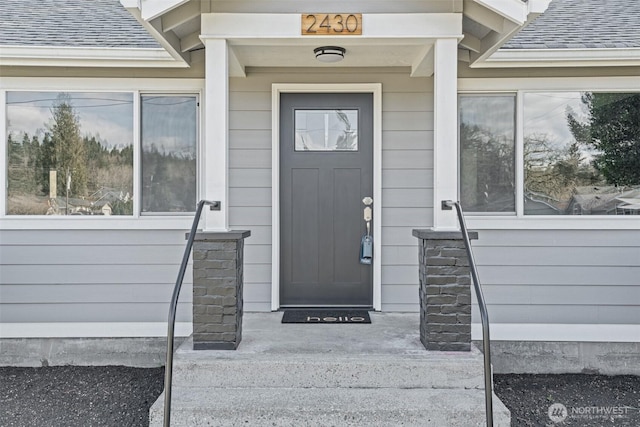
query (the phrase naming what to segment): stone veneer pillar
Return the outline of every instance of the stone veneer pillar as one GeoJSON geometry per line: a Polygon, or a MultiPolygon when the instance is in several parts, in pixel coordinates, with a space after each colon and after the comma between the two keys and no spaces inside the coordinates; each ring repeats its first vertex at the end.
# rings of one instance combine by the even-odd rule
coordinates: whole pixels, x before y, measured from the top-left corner
{"type": "Polygon", "coordinates": [[[194,240],[193,255],[193,350],[236,350],[242,338],[243,292],[243,255],[244,239],[250,236],[250,231],[232,231],[228,232],[197,232],[194,240]]]}
{"type": "MultiPolygon", "coordinates": [[[[419,239],[419,257],[420,339],[427,350],[450,351],[470,351],[471,339],[471,280],[469,263],[463,238],[461,232],[449,232],[426,230],[413,230],[413,235],[419,239]]],[[[477,232],[469,232],[470,239],[477,239],[477,232]]]]}

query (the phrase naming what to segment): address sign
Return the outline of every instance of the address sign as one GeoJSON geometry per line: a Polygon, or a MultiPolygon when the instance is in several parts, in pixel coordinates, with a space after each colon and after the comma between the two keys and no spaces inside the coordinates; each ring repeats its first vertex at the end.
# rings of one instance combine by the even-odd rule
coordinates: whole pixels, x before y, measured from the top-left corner
{"type": "Polygon", "coordinates": [[[362,35],[362,14],[315,14],[302,14],[301,27],[301,34],[307,36],[312,36],[317,35],[321,36],[332,35],[362,35]]]}

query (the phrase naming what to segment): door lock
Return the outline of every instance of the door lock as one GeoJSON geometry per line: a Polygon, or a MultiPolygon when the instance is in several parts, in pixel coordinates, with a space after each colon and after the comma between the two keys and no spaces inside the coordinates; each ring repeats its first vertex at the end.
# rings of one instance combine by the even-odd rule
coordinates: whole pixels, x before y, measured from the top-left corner
{"type": "Polygon", "coordinates": [[[364,205],[369,206],[373,203],[373,199],[370,197],[365,197],[362,201],[364,205]]]}

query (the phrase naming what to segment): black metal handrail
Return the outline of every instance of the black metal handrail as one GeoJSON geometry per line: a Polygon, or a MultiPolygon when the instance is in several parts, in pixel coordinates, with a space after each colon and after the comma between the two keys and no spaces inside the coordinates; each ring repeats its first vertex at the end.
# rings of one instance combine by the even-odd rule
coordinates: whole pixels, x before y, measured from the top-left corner
{"type": "Polygon", "coordinates": [[[171,401],[172,380],[173,360],[174,336],[175,321],[178,299],[192,248],[197,228],[204,205],[211,205],[215,203],[213,202],[202,200],[198,202],[196,212],[188,238],[173,293],[170,305],[168,319],[167,344],[164,390],[165,394],[164,399],[164,414],[163,427],[170,427],[171,401]]]}
{"type": "Polygon", "coordinates": [[[487,427],[493,427],[492,384],[492,372],[490,350],[490,343],[489,320],[486,305],[482,291],[472,250],[469,236],[462,210],[460,202],[455,202],[448,200],[442,203],[449,208],[455,207],[464,241],[469,262],[472,279],[481,317],[483,338],[484,370],[485,396],[485,401],[486,421],[487,427]]]}

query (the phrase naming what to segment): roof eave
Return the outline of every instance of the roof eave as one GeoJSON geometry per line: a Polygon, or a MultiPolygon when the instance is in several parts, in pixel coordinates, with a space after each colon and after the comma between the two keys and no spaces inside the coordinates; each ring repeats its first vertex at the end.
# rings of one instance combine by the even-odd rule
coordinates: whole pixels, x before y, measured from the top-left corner
{"type": "Polygon", "coordinates": [[[478,22],[489,27],[492,31],[480,41],[479,49],[470,52],[469,56],[470,68],[482,67],[482,64],[486,61],[517,33],[541,14],[546,11],[552,0],[530,0],[526,3],[519,0],[465,0],[465,9],[470,8],[477,9],[479,5],[485,12],[480,11],[478,15],[481,17],[488,13],[494,14],[492,17],[486,16],[492,23],[486,24],[477,18],[471,17],[478,22]],[[496,21],[496,16],[502,18],[502,21],[496,21]]]}
{"type": "Polygon", "coordinates": [[[4,45],[0,47],[0,57],[3,66],[38,66],[61,67],[103,67],[114,68],[119,67],[168,68],[186,68],[187,64],[177,61],[163,49],[157,48],[150,48],[86,47],[19,46],[4,45]]]}
{"type": "Polygon", "coordinates": [[[503,49],[493,54],[490,58],[474,65],[475,68],[487,68],[554,67],[594,67],[617,66],[640,66],[640,48],[581,48],[577,49],[503,49]]]}
{"type": "Polygon", "coordinates": [[[191,55],[189,51],[185,51],[181,45],[181,40],[171,31],[164,31],[162,20],[162,15],[176,9],[176,8],[189,2],[189,0],[120,0],[120,2],[161,46],[162,46],[175,61],[183,63],[187,68],[190,64],[191,60],[191,55]]]}

